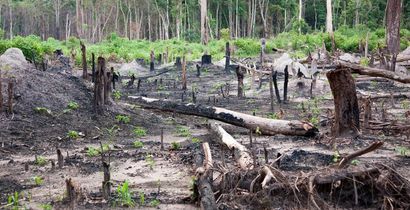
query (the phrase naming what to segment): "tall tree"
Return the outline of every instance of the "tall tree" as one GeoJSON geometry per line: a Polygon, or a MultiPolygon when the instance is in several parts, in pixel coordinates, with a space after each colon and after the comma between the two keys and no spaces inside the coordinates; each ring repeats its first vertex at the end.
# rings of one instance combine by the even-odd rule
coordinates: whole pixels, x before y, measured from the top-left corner
{"type": "Polygon", "coordinates": [[[207,45],[208,43],[208,33],[207,20],[207,0],[201,0],[200,2],[201,12],[200,17],[201,15],[200,25],[201,23],[201,40],[202,44],[207,45]]]}
{"type": "Polygon", "coordinates": [[[333,33],[333,27],[332,20],[333,22],[332,13],[332,1],[330,0],[326,0],[326,9],[327,13],[326,18],[326,31],[329,33],[333,33]]]}

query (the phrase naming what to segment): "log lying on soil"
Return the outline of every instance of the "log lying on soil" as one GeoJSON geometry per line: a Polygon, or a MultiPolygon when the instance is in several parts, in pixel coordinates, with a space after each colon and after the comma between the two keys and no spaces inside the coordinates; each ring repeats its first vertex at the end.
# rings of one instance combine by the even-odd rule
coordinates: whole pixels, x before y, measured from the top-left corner
{"type": "Polygon", "coordinates": [[[281,134],[285,135],[306,136],[311,137],[317,135],[318,129],[311,124],[307,122],[296,120],[276,120],[259,117],[237,112],[222,108],[189,103],[180,103],[171,101],[135,96],[129,96],[128,98],[133,102],[143,107],[151,109],[158,109],[158,110],[175,112],[183,114],[199,116],[217,120],[256,131],[257,130],[266,135],[272,135],[281,134]]]}
{"type": "Polygon", "coordinates": [[[382,146],[383,146],[383,142],[381,142],[379,141],[372,144],[368,147],[350,154],[341,160],[338,166],[338,168],[343,168],[351,161],[357,157],[358,157],[365,154],[369,153],[378,149],[382,146]]]}
{"type": "Polygon", "coordinates": [[[196,182],[197,192],[199,196],[201,209],[204,210],[210,210],[217,209],[216,206],[216,202],[214,194],[211,183],[212,181],[212,170],[213,164],[211,152],[209,145],[206,141],[202,146],[205,158],[203,161],[203,166],[198,168],[196,172],[198,177],[196,182]]]}
{"type": "Polygon", "coordinates": [[[403,83],[410,83],[410,76],[403,76],[399,75],[394,72],[375,68],[368,67],[364,67],[359,65],[341,61],[337,61],[340,66],[346,67],[351,69],[353,73],[357,73],[361,75],[366,75],[370,76],[387,78],[388,79],[403,83]]]}
{"type": "Polygon", "coordinates": [[[210,129],[219,137],[220,143],[226,145],[229,149],[234,151],[234,156],[241,169],[245,170],[252,169],[253,167],[252,162],[252,158],[250,154],[250,152],[246,147],[239,143],[229,134],[222,128],[223,127],[216,122],[212,121],[209,124],[210,129]]]}

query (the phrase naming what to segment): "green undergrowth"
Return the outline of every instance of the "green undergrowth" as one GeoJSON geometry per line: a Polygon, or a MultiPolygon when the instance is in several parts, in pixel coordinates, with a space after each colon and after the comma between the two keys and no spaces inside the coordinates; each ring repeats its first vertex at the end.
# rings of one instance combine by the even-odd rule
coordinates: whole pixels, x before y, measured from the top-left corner
{"type": "MultiPolygon", "coordinates": [[[[103,41],[96,44],[86,43],[87,47],[87,58],[91,60],[91,53],[94,53],[98,56],[102,56],[112,61],[130,61],[137,58],[144,58],[147,62],[149,59],[151,49],[157,54],[164,53],[168,48],[169,60],[178,56],[186,55],[188,61],[198,59],[206,52],[212,55],[214,61],[222,59],[225,53],[225,42],[229,40],[234,47],[233,57],[245,57],[258,56],[260,49],[260,39],[242,38],[234,40],[220,39],[222,40],[211,40],[207,46],[192,42],[174,39],[166,40],[160,40],[152,42],[145,40],[130,40],[120,37],[115,34],[111,34],[103,41]]],[[[28,59],[39,61],[47,54],[51,54],[55,49],[62,49],[65,55],[69,56],[74,49],[76,53],[76,64],[80,66],[81,60],[81,54],[79,44],[80,40],[76,38],[72,37],[65,41],[60,41],[50,38],[45,41],[34,35],[24,37],[18,36],[10,40],[0,40],[0,54],[4,53],[8,48],[15,47],[20,48],[28,59]]],[[[282,33],[267,40],[267,49],[278,48],[288,50],[295,57],[301,57],[321,46],[324,41],[329,51],[331,47],[331,41],[330,36],[326,33],[314,31],[307,34],[300,34],[294,31],[282,33]]],[[[358,26],[354,28],[340,27],[334,34],[336,47],[346,52],[357,52],[359,49],[359,43],[365,42],[367,32],[369,32],[369,46],[370,52],[380,46],[384,46],[385,41],[383,28],[371,31],[365,26],[358,26]]],[[[401,50],[410,45],[410,31],[406,29],[401,29],[401,50]]]]}

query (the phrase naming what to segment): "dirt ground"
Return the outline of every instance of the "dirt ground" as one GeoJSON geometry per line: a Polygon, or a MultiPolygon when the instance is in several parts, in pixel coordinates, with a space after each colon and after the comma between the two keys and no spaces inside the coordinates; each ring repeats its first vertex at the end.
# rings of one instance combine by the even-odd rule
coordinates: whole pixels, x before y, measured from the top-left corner
{"type": "MultiPolygon", "coordinates": [[[[100,154],[90,156],[90,148],[100,149],[100,143],[109,146],[109,155],[112,186],[114,192],[126,179],[136,204],[134,208],[147,209],[200,209],[191,199],[193,178],[195,174],[194,160],[195,152],[200,151],[200,142],[209,141],[215,162],[225,166],[228,171],[236,170],[237,166],[231,154],[215,142],[207,127],[208,119],[145,109],[133,104],[126,96],[143,96],[191,103],[194,91],[197,103],[215,106],[263,117],[311,121],[318,126],[321,133],[317,138],[286,136],[267,136],[253,135],[252,153],[258,166],[265,164],[264,147],[268,153],[268,162],[276,159],[279,154],[285,155],[279,167],[283,172],[308,173],[334,164],[334,158],[337,152],[342,156],[367,146],[378,140],[385,142],[381,149],[358,158],[356,164],[362,166],[379,163],[391,166],[406,179],[410,181],[410,154],[400,154],[400,148],[410,147],[409,130],[391,130],[391,125],[408,125],[410,120],[408,115],[410,100],[406,98],[385,98],[372,100],[374,127],[381,128],[363,130],[358,138],[335,139],[330,137],[333,101],[329,86],[324,73],[320,75],[310,96],[311,79],[290,78],[288,103],[275,105],[274,113],[270,109],[269,84],[264,77],[260,89],[258,83],[252,84],[250,75],[245,77],[245,98],[237,98],[237,79],[235,73],[226,74],[222,67],[213,65],[202,68],[200,77],[196,76],[195,62],[188,62],[188,87],[186,91],[181,90],[181,76],[172,65],[165,67],[172,71],[142,80],[137,91],[137,79],[132,87],[127,87],[126,74],[116,89],[123,95],[111,106],[107,107],[102,116],[98,116],[93,112],[92,97],[92,84],[79,78],[80,72],[76,72],[72,75],[44,72],[32,68],[26,71],[16,73],[15,114],[0,113],[0,209],[8,206],[7,198],[15,192],[19,192],[20,206],[32,209],[45,209],[44,204],[50,204],[55,209],[68,209],[73,207],[64,203],[66,189],[64,180],[71,178],[81,190],[83,197],[73,209],[97,209],[120,208],[116,203],[117,195],[109,201],[103,200],[101,190],[103,177],[100,154]],[[65,159],[63,169],[51,165],[57,162],[56,148],[60,149],[65,159]],[[130,122],[120,122],[115,118],[119,115],[129,116],[130,122]],[[80,137],[73,139],[68,136],[69,130],[81,133],[80,137]],[[80,106],[76,109],[67,111],[69,102],[75,102],[80,106]],[[135,135],[136,126],[147,134],[135,135]],[[47,108],[51,113],[38,111],[38,107],[47,108]],[[44,166],[34,160],[45,158],[44,166]],[[161,151],[161,130],[165,149],[161,151]],[[133,143],[137,141],[143,142],[137,149],[133,143]],[[35,183],[39,176],[42,184],[35,183]]],[[[360,80],[361,76],[356,76],[358,95],[374,96],[393,93],[410,93],[410,86],[387,81],[360,80]]],[[[224,128],[238,141],[250,149],[249,133],[246,129],[224,124],[224,128]]],[[[257,209],[262,208],[245,201],[221,199],[220,209],[257,209]]],[[[335,209],[381,209],[380,201],[355,206],[348,203],[333,202],[335,209]]],[[[286,209],[287,204],[280,202],[271,205],[270,209],[286,209]]],[[[140,69],[135,73],[137,77],[151,74],[147,69],[140,69]]],[[[278,75],[279,87],[283,96],[283,75],[278,75]]],[[[120,64],[109,64],[116,67],[120,64]]]]}

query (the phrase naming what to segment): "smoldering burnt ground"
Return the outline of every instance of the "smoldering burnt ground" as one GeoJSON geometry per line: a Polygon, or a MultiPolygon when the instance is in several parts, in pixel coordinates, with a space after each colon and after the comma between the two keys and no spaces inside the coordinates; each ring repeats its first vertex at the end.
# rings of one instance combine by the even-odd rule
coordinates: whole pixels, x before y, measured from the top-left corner
{"type": "MultiPolygon", "coordinates": [[[[210,141],[215,165],[221,165],[230,172],[238,169],[230,151],[211,141],[215,138],[207,129],[207,120],[203,118],[145,109],[133,104],[127,100],[127,95],[144,95],[148,97],[188,102],[192,102],[192,89],[196,92],[196,102],[225,108],[264,117],[272,117],[285,119],[316,120],[322,135],[316,138],[285,136],[260,136],[255,133],[251,151],[258,165],[265,164],[264,151],[265,146],[270,161],[276,159],[279,153],[285,155],[278,168],[287,173],[298,175],[303,172],[308,173],[322,169],[334,164],[335,147],[343,155],[367,146],[378,140],[384,141],[384,148],[358,158],[358,167],[381,163],[391,166],[405,178],[410,179],[410,160],[394,151],[400,146],[409,147],[408,130],[390,130],[392,123],[407,125],[409,119],[405,117],[405,110],[406,99],[381,99],[373,100],[373,121],[382,129],[372,130],[354,139],[333,139],[328,136],[332,117],[329,110],[333,109],[332,95],[324,75],[321,75],[313,91],[315,99],[311,99],[309,94],[310,80],[291,78],[289,86],[289,103],[275,106],[274,114],[270,112],[269,86],[265,77],[260,90],[257,83],[252,88],[249,74],[245,78],[245,98],[240,99],[236,98],[237,82],[235,73],[226,74],[222,68],[217,66],[209,66],[202,69],[201,76],[196,76],[195,63],[188,63],[188,87],[186,91],[181,90],[180,74],[175,69],[159,76],[142,80],[138,92],[136,80],[134,86],[130,88],[120,85],[119,89],[123,97],[104,112],[104,116],[97,116],[93,113],[91,85],[77,77],[38,71],[33,69],[26,71],[17,78],[15,115],[11,116],[2,115],[0,127],[3,146],[0,150],[1,158],[0,186],[1,204],[4,205],[9,195],[15,191],[23,192],[23,203],[36,209],[45,203],[52,203],[56,209],[66,208],[62,201],[65,191],[65,178],[72,178],[82,189],[85,198],[78,203],[77,209],[113,208],[113,202],[108,203],[102,200],[100,190],[103,179],[100,156],[88,157],[86,147],[98,148],[100,142],[110,145],[111,176],[114,191],[119,184],[126,180],[130,182],[130,189],[136,202],[140,199],[139,192],[144,192],[146,203],[140,208],[148,208],[154,199],[160,200],[160,209],[196,209],[189,199],[196,154],[200,149],[198,141],[210,141]],[[49,161],[45,167],[34,164],[34,156],[44,156],[47,160],[57,162],[55,147],[62,149],[65,159],[64,169],[52,169],[49,161]],[[76,140],[67,139],[68,130],[76,130],[86,135],[76,140]],[[132,133],[135,126],[142,127],[147,131],[147,135],[138,138],[132,133]],[[132,121],[126,124],[117,122],[114,118],[119,114],[128,115],[132,121]],[[79,109],[63,113],[70,101],[79,103],[79,109]],[[52,111],[52,115],[44,115],[33,110],[37,107],[44,107],[52,111]],[[160,128],[164,129],[164,151],[160,150],[160,128]],[[45,182],[40,186],[35,186],[33,176],[41,176],[45,182]],[[115,125],[120,129],[111,137],[107,131],[115,125]],[[137,139],[145,144],[139,149],[134,148],[133,144],[137,139]],[[382,103],[385,110],[385,129],[381,123],[382,113],[382,103]],[[181,133],[181,128],[188,128],[185,134],[181,133]],[[29,171],[24,170],[25,164],[29,164],[29,171]],[[149,161],[149,154],[154,161],[149,161]]],[[[285,193],[273,193],[262,198],[272,198],[269,202],[255,195],[249,195],[238,189],[220,198],[220,207],[230,209],[251,209],[298,206],[297,201],[291,196],[284,200],[285,193]]],[[[410,86],[389,82],[374,82],[370,81],[359,82],[357,90],[369,95],[410,92],[410,86]]],[[[248,130],[229,125],[223,125],[225,129],[241,143],[250,149],[248,130]]],[[[352,208],[354,197],[346,197],[342,202],[330,201],[339,208],[352,208]]],[[[379,208],[381,201],[378,197],[374,203],[361,204],[358,208],[379,208]]],[[[283,77],[279,76],[279,86],[283,97],[283,77]]],[[[141,75],[150,73],[141,71],[141,75]]]]}

